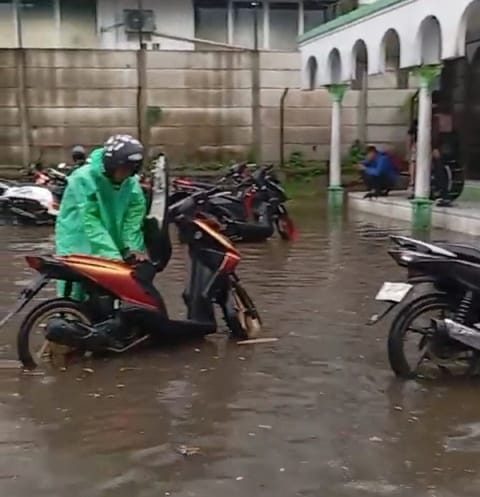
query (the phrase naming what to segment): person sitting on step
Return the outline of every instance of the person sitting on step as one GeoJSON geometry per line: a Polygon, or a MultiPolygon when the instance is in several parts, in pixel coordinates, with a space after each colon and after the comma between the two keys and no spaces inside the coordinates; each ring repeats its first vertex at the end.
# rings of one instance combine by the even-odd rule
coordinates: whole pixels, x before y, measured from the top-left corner
{"type": "Polygon", "coordinates": [[[384,152],[379,152],[375,146],[368,146],[366,160],[358,165],[358,169],[361,175],[367,190],[365,198],[369,198],[381,196],[387,196],[390,190],[395,186],[398,176],[398,171],[390,155],[384,152]]]}

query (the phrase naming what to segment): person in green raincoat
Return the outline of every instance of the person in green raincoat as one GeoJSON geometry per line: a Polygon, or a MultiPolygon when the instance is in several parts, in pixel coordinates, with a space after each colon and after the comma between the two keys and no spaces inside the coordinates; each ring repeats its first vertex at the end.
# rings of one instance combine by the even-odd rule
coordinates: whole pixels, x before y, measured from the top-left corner
{"type": "MultiPolygon", "coordinates": [[[[139,141],[128,135],[115,135],[108,139],[102,148],[96,149],[91,153],[90,162],[72,173],[68,179],[68,184],[63,196],[56,222],[55,237],[57,255],[70,255],[75,254],[90,255],[112,259],[121,260],[127,255],[134,255],[138,261],[146,259],[143,229],[143,222],[146,215],[146,203],[144,195],[136,175],[143,161],[144,149],[139,141]]],[[[71,298],[84,301],[86,295],[80,285],[75,284],[72,289],[71,298]]],[[[58,288],[58,296],[65,296],[65,282],[60,282],[58,288]]]]}

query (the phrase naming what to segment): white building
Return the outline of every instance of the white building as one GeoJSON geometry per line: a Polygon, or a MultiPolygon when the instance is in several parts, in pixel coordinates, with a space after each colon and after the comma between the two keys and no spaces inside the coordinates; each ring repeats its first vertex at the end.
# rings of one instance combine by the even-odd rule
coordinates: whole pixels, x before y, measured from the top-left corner
{"type": "Polygon", "coordinates": [[[22,45],[29,48],[94,48],[119,49],[138,48],[138,32],[135,26],[135,17],[140,8],[145,11],[147,20],[142,38],[147,47],[153,49],[170,49],[191,50],[196,48],[194,44],[183,40],[174,40],[155,36],[154,32],[166,34],[188,39],[199,38],[224,43],[253,47],[254,41],[254,26],[257,25],[258,48],[296,51],[298,36],[354,7],[358,3],[354,0],[267,0],[255,1],[225,0],[25,0],[19,0],[20,8],[16,17],[15,0],[0,0],[0,48],[18,46],[17,26],[21,25],[22,45]]]}
{"type": "MultiPolygon", "coordinates": [[[[480,117],[480,0],[377,0],[308,32],[300,37],[304,89],[328,86],[333,97],[331,163],[333,167],[331,182],[332,192],[340,186],[338,138],[341,130],[341,104],[343,95],[352,81],[362,87],[367,95],[369,77],[383,73],[397,73],[396,85],[400,88],[413,84],[419,90],[417,166],[415,182],[417,205],[428,204],[432,137],[432,122],[435,128],[435,113],[451,116],[451,126],[460,136],[461,160],[466,165],[469,176],[478,178],[480,174],[480,139],[478,131],[480,117]],[[408,72],[413,72],[416,78],[408,78],[408,72]],[[432,92],[434,107],[432,111],[432,92]]],[[[442,132],[441,125],[433,134],[442,132]]]]}

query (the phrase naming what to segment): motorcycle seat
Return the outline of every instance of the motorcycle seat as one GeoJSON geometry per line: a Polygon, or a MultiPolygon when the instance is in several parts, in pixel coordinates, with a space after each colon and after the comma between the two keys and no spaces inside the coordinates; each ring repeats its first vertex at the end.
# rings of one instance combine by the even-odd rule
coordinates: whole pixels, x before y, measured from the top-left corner
{"type": "Polygon", "coordinates": [[[459,244],[445,243],[441,243],[443,244],[438,244],[438,246],[455,254],[461,259],[469,262],[476,263],[480,263],[480,249],[471,246],[459,244]]]}
{"type": "Polygon", "coordinates": [[[244,199],[236,197],[232,195],[223,194],[220,196],[211,198],[209,201],[214,204],[217,205],[226,205],[232,203],[230,202],[242,203],[244,199]]]}

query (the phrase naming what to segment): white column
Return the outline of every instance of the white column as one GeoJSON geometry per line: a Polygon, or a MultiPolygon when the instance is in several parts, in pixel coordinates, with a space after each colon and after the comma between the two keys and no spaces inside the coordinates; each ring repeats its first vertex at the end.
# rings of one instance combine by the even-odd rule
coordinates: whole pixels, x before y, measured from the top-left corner
{"type": "Polygon", "coordinates": [[[303,35],[305,30],[304,25],[304,0],[299,0],[298,17],[298,33],[299,35],[303,35]]]}
{"type": "Polygon", "coordinates": [[[417,148],[417,156],[415,180],[415,198],[429,198],[430,194],[431,170],[431,130],[432,108],[432,99],[428,79],[420,76],[419,108],[418,123],[417,148]]]}
{"type": "Polygon", "coordinates": [[[270,9],[269,0],[263,0],[263,10],[264,14],[263,21],[263,47],[266,51],[270,49],[270,9]]]}
{"type": "Polygon", "coordinates": [[[337,187],[341,185],[341,104],[338,99],[334,98],[332,106],[331,121],[331,140],[330,159],[329,182],[329,187],[337,187]]]}
{"type": "Polygon", "coordinates": [[[329,189],[341,189],[341,117],[342,101],[347,89],[347,86],[343,84],[333,84],[328,88],[332,98],[331,125],[330,161],[329,176],[329,189]]]}
{"type": "Polygon", "coordinates": [[[233,0],[228,0],[227,9],[227,23],[228,43],[233,45],[234,41],[234,19],[233,4],[233,0]]]}

